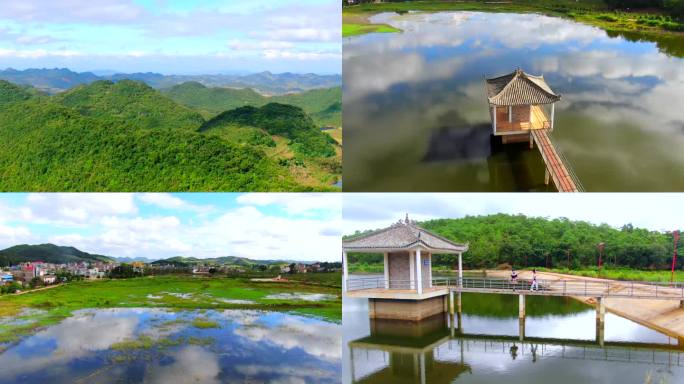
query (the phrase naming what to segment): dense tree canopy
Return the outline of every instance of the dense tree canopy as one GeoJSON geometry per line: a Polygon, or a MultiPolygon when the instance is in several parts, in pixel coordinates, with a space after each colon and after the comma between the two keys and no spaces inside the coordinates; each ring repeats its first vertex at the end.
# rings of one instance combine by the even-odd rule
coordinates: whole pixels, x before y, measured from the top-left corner
{"type": "MultiPolygon", "coordinates": [[[[469,251],[463,254],[464,266],[468,268],[492,268],[502,264],[508,264],[518,267],[577,267],[596,266],[599,254],[598,243],[605,243],[603,258],[604,265],[638,268],[643,269],[668,268],[672,262],[673,248],[673,234],[637,228],[628,223],[618,230],[606,224],[598,225],[583,221],[574,221],[564,218],[552,219],[519,215],[496,214],[487,216],[469,216],[458,219],[440,219],[419,223],[422,227],[457,242],[469,243],[469,251]]],[[[435,259],[435,263],[453,267],[456,262],[456,256],[443,255],[435,259]]],[[[356,255],[355,261],[370,262],[377,260],[377,255],[356,255]]],[[[684,267],[684,260],[678,259],[678,268],[684,267]]],[[[680,243],[680,250],[684,249],[680,243]]]]}
{"type": "Polygon", "coordinates": [[[298,191],[330,188],[324,177],[334,177],[320,166],[313,171],[303,164],[297,164],[299,175],[293,175],[291,166],[265,152],[264,148],[276,146],[270,135],[282,134],[289,139],[294,151],[326,162],[335,151],[331,138],[317,129],[308,115],[295,106],[267,105],[246,117],[240,111],[231,113],[241,117],[236,120],[244,132],[244,140],[236,142],[214,134],[204,134],[199,129],[205,121],[198,113],[176,103],[143,83],[125,80],[116,83],[102,81],[80,86],[59,95],[35,97],[25,89],[5,82],[0,83],[0,191],[298,191]],[[320,179],[301,181],[309,172],[318,172],[320,179]],[[254,130],[255,124],[262,124],[266,131],[254,130]]]}
{"type": "Polygon", "coordinates": [[[233,125],[251,125],[265,130],[270,134],[289,138],[291,146],[295,152],[309,156],[317,156],[330,157],[335,155],[334,139],[319,130],[308,115],[300,108],[290,105],[275,103],[270,103],[260,108],[249,106],[239,108],[225,112],[206,122],[199,130],[206,131],[233,125]]]}

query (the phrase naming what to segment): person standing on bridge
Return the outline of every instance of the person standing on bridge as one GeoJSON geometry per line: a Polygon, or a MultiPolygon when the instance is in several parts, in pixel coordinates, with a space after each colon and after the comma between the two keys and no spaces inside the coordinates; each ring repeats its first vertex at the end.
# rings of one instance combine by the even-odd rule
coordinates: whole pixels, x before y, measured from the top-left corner
{"type": "Polygon", "coordinates": [[[533,275],[530,291],[539,290],[538,286],[536,270],[537,269],[533,269],[533,275]]]}
{"type": "Polygon", "coordinates": [[[514,268],[512,268],[511,276],[511,280],[513,288],[513,292],[514,291],[516,290],[517,282],[518,275],[514,268]]]}

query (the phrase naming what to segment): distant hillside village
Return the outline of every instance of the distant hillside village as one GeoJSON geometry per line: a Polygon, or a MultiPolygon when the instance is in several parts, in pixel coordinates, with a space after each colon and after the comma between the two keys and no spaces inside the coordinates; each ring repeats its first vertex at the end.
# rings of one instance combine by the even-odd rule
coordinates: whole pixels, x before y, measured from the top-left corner
{"type": "Polygon", "coordinates": [[[197,262],[191,264],[177,261],[160,260],[150,263],[145,263],[138,261],[127,263],[95,261],[89,263],[85,261],[59,264],[40,261],[25,262],[9,267],[4,268],[0,267],[0,294],[21,292],[22,290],[33,289],[72,281],[111,278],[126,278],[162,274],[224,275],[232,276],[260,274],[266,275],[340,272],[342,263],[317,262],[311,264],[297,263],[272,262],[268,264],[226,265],[197,262]]]}

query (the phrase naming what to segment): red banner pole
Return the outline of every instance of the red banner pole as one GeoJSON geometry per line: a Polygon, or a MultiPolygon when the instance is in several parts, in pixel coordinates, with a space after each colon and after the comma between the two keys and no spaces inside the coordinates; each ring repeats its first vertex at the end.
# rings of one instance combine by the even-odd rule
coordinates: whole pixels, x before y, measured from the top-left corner
{"type": "Polygon", "coordinates": [[[674,244],[674,249],[672,265],[671,276],[671,282],[674,282],[674,273],[676,265],[677,252],[679,236],[679,231],[677,230],[673,232],[674,244]]]}

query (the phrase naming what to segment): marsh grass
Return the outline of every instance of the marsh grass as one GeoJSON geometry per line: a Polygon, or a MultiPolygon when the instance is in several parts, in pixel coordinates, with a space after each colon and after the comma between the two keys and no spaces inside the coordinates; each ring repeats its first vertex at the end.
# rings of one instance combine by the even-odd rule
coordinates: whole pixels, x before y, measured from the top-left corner
{"type": "Polygon", "coordinates": [[[172,311],[197,310],[254,309],[289,312],[317,317],[336,322],[341,322],[341,274],[337,273],[321,274],[293,275],[289,283],[253,282],[246,278],[232,278],[220,277],[210,278],[190,276],[159,276],[128,279],[73,282],[57,288],[21,295],[10,295],[0,296],[0,316],[18,316],[24,308],[40,308],[42,312],[26,316],[28,323],[18,324],[0,324],[0,343],[9,343],[14,342],[47,326],[55,324],[68,317],[76,310],[90,308],[165,308],[172,311]],[[285,292],[325,293],[335,295],[338,299],[318,302],[309,302],[301,300],[269,300],[263,298],[269,295],[285,292]],[[218,299],[252,300],[255,304],[237,304],[224,302],[218,299]],[[150,299],[149,295],[160,298],[150,299]]]}

